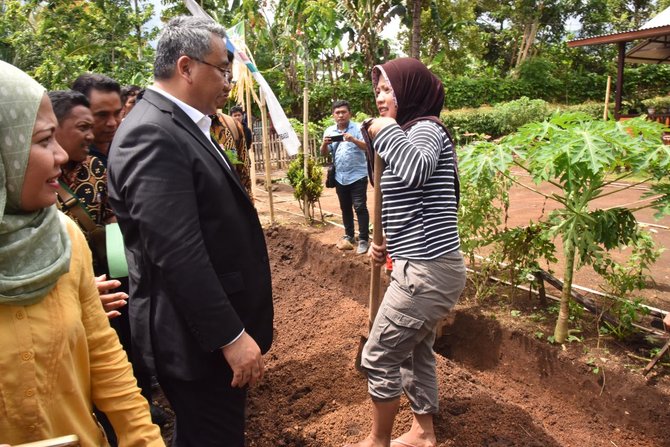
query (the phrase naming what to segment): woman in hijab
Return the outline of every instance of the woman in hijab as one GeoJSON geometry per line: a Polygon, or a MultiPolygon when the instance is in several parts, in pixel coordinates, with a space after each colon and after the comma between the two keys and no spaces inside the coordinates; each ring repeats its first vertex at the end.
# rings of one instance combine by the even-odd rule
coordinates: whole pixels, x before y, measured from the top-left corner
{"type": "Polygon", "coordinates": [[[148,405],[139,392],[129,363],[115,333],[110,327],[100,301],[93,277],[91,255],[84,237],[75,223],[55,209],[56,192],[61,165],[67,161],[67,155],[54,138],[57,121],[44,88],[27,75],[13,66],[0,60],[0,371],[0,444],[15,444],[74,434],[78,436],[81,446],[107,446],[107,442],[92,413],[93,404],[108,415],[118,435],[120,446],[164,446],[158,427],[151,424],[148,405]]]}
{"type": "Polygon", "coordinates": [[[386,242],[380,245],[371,244],[370,255],[376,263],[384,263],[387,250],[393,261],[391,280],[363,351],[362,364],[368,375],[368,390],[373,403],[372,426],[369,437],[352,446],[435,447],[437,442],[433,426],[433,415],[438,412],[438,395],[434,352],[432,348],[438,324],[456,303],[465,285],[465,270],[457,228],[458,182],[454,149],[449,133],[439,119],[444,100],[444,90],[441,82],[420,61],[410,58],[399,58],[373,68],[372,79],[380,118],[364,123],[375,150],[385,163],[381,183],[383,197],[381,218],[386,242]],[[393,424],[403,392],[408,398],[413,414],[413,421],[410,431],[391,441],[393,424]]]}

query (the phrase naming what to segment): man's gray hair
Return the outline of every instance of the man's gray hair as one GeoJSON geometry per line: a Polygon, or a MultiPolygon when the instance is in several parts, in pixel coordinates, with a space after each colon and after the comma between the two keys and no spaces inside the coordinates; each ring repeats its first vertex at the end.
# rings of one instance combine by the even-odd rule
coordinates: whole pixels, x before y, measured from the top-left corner
{"type": "Polygon", "coordinates": [[[227,39],[225,28],[209,19],[190,16],[179,16],[170,20],[162,32],[157,45],[154,67],[154,79],[168,79],[173,76],[177,61],[180,57],[185,55],[195,59],[203,60],[206,55],[211,51],[211,34],[227,39]]]}

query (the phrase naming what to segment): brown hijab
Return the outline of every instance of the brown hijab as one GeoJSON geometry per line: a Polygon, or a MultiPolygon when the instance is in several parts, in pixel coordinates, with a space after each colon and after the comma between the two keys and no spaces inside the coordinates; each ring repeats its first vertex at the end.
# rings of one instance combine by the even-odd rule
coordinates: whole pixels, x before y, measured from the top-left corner
{"type": "Polygon", "coordinates": [[[399,58],[374,67],[372,73],[373,89],[375,89],[381,75],[393,89],[395,101],[398,108],[396,121],[404,129],[410,127],[409,123],[421,118],[433,117],[438,118],[443,107],[445,95],[442,83],[422,62],[413,58],[399,58]]]}
{"type": "MultiPolygon", "coordinates": [[[[454,165],[455,190],[457,205],[460,201],[460,182],[458,174],[457,159],[452,137],[446,127],[439,118],[440,113],[443,107],[445,96],[443,84],[422,62],[413,58],[397,58],[384,64],[375,66],[372,71],[373,90],[375,90],[381,74],[393,90],[395,103],[398,107],[396,121],[405,132],[420,120],[429,120],[434,122],[444,129],[451,143],[454,165]]],[[[368,142],[368,147],[372,146],[368,142]]]]}

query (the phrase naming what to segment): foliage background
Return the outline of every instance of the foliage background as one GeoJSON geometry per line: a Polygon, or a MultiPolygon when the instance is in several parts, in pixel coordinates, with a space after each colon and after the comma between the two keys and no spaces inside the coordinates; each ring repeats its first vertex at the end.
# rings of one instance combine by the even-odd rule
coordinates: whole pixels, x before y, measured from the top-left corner
{"type": "MultiPolygon", "coordinates": [[[[302,120],[302,95],[305,84],[310,90],[310,120],[318,122],[330,114],[330,104],[334,99],[348,98],[354,111],[374,115],[375,108],[369,74],[372,66],[398,56],[394,48],[421,59],[443,80],[447,93],[444,107],[449,110],[493,106],[525,97],[563,104],[577,104],[587,101],[603,102],[607,75],[614,76],[616,50],[614,44],[568,49],[565,41],[575,38],[636,29],[670,4],[670,0],[310,0],[198,0],[201,5],[226,27],[241,21],[245,22],[247,43],[259,67],[290,117],[302,120]],[[382,31],[393,19],[404,25],[392,41],[382,37],[382,31]]],[[[64,88],[83,71],[106,73],[124,83],[146,84],[150,82],[155,40],[159,30],[149,25],[155,7],[147,0],[0,0],[0,57],[31,73],[49,89],[64,88]]],[[[666,65],[630,65],[626,67],[624,93],[626,111],[640,112],[642,99],[669,94],[666,85],[670,68],[666,65]]],[[[161,21],[186,12],[181,0],[162,0],[161,21]]]]}

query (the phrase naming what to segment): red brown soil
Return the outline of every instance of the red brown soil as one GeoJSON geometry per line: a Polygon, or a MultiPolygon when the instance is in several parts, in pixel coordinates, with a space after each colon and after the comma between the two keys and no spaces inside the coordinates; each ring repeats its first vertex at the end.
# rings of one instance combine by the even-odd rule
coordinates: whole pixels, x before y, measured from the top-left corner
{"type": "MultiPolygon", "coordinates": [[[[586,323],[582,341],[559,346],[547,343],[545,334],[551,334],[554,315],[539,308],[536,299],[523,296],[480,303],[470,299],[467,290],[436,344],[441,413],[435,418],[438,446],[480,447],[535,446],[670,447],[670,367],[659,363],[646,380],[640,372],[647,362],[633,357],[650,355],[648,347],[623,346],[611,340],[598,338],[590,323],[586,323]]],[[[247,445],[260,447],[289,446],[301,447],[340,446],[367,436],[371,408],[364,377],[353,367],[359,343],[367,328],[369,268],[365,258],[333,247],[343,230],[335,226],[304,226],[286,185],[279,185],[275,205],[277,226],[269,227],[266,233],[273,274],[276,338],[271,350],[266,356],[266,375],[263,383],[249,393],[247,445]]],[[[411,424],[411,413],[404,397],[393,433],[400,436],[411,424]]],[[[267,194],[259,193],[257,203],[263,222],[268,222],[267,194]]],[[[321,201],[327,211],[337,210],[331,199],[321,201]]],[[[168,426],[164,432],[167,441],[172,428],[168,426]]]]}
{"type": "MultiPolygon", "coordinates": [[[[509,311],[495,305],[485,307],[466,301],[457,307],[443,337],[436,342],[441,412],[435,420],[439,446],[670,446],[669,377],[660,367],[647,382],[638,371],[626,367],[611,353],[587,346],[587,342],[569,344],[565,350],[534,338],[528,327],[500,320],[509,311]],[[595,357],[601,369],[597,375],[587,363],[587,357],[595,357]]],[[[367,397],[365,380],[353,367],[359,341],[366,329],[369,268],[365,260],[350,253],[342,255],[331,245],[323,245],[320,231],[305,231],[292,226],[268,230],[267,237],[271,253],[276,314],[276,340],[267,358],[267,374],[263,384],[251,392],[248,413],[248,446],[338,446],[364,437],[369,427],[370,402],[367,397]]],[[[411,414],[404,398],[394,431],[397,436],[409,427],[411,414]]]]}

